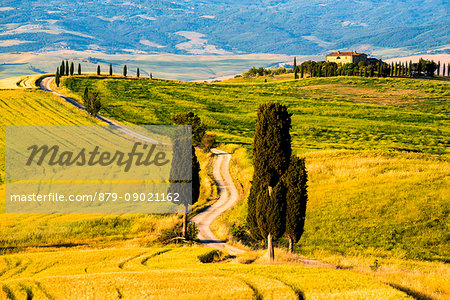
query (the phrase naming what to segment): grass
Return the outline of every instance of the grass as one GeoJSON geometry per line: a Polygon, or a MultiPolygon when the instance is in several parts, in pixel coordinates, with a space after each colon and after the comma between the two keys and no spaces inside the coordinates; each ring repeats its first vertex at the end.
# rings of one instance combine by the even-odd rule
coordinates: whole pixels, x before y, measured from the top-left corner
{"type": "Polygon", "coordinates": [[[259,79],[249,80],[232,80],[217,84],[195,83],[158,80],[143,80],[107,78],[100,80],[95,77],[78,77],[66,79],[66,85],[79,100],[85,87],[98,91],[103,99],[102,114],[125,122],[137,124],[169,124],[171,116],[181,111],[195,111],[207,123],[211,131],[217,134],[219,141],[226,143],[238,143],[250,147],[253,136],[257,105],[269,101],[278,101],[287,105],[293,114],[292,136],[294,149],[299,153],[325,149],[394,150],[439,154],[448,153],[450,132],[448,113],[449,81],[427,80],[360,78],[356,77],[320,78],[301,80],[284,80],[265,83],[259,79]]]}
{"type": "MultiPolygon", "coordinates": [[[[448,244],[449,204],[449,160],[445,157],[425,154],[347,150],[324,150],[305,154],[309,179],[309,199],[306,218],[305,231],[300,241],[295,247],[296,252],[310,258],[315,258],[343,269],[369,275],[418,297],[444,299],[450,295],[450,291],[446,283],[450,275],[448,265],[450,256],[448,244]]],[[[248,180],[253,170],[247,151],[243,148],[234,149],[231,168],[235,182],[248,182],[243,185],[242,201],[220,217],[212,226],[216,234],[235,243],[236,239],[230,232],[231,225],[245,225],[247,204],[246,199],[249,189],[248,180]]],[[[288,242],[282,239],[278,245],[286,247],[288,242]]],[[[236,147],[228,146],[229,151],[236,147]]],[[[282,264],[283,257],[278,256],[282,264]]]]}
{"type": "Polygon", "coordinates": [[[57,299],[62,297],[91,299],[96,298],[151,298],[172,299],[176,290],[176,296],[191,299],[209,299],[219,297],[223,299],[252,299],[260,297],[271,299],[297,299],[301,296],[310,299],[365,299],[369,296],[386,299],[408,299],[406,294],[367,276],[339,270],[307,267],[296,264],[286,265],[267,265],[263,263],[245,264],[201,264],[197,258],[199,255],[207,253],[210,249],[194,247],[186,248],[131,248],[88,250],[79,249],[68,251],[27,253],[0,256],[0,281],[4,297],[8,294],[18,299],[25,298],[31,293],[37,298],[48,299],[57,299]]]}
{"type": "MultiPolygon", "coordinates": [[[[176,226],[181,222],[178,215],[117,214],[2,214],[0,220],[0,253],[20,250],[26,247],[71,247],[81,244],[108,244],[126,241],[139,245],[146,245],[153,242],[162,230],[176,226]]],[[[76,125],[101,124],[98,120],[75,108],[70,104],[64,102],[58,97],[46,92],[30,89],[11,89],[7,90],[0,90],[0,187],[0,212],[4,212],[4,177],[4,125],[76,125]]],[[[202,192],[198,205],[204,205],[214,191],[211,180],[204,169],[201,174],[202,184],[202,192]]],[[[199,158],[203,167],[208,164],[209,156],[199,152],[199,158]]]]}
{"type": "MultiPolygon", "coordinates": [[[[193,110],[201,116],[222,142],[234,141],[244,147],[229,145],[222,147],[233,154],[231,172],[243,200],[220,219],[215,228],[224,238],[230,238],[229,225],[245,223],[246,201],[252,173],[250,149],[257,104],[268,101],[283,101],[294,114],[292,134],[295,151],[306,157],[309,179],[309,200],[304,234],[296,249],[299,253],[326,261],[345,270],[306,267],[279,254],[280,265],[266,265],[257,251],[237,260],[248,264],[200,264],[195,257],[210,250],[200,248],[140,248],[152,243],[152,235],[179,222],[178,216],[128,215],[3,215],[0,221],[0,243],[14,247],[46,245],[52,252],[41,252],[42,248],[25,250],[40,252],[4,255],[0,256],[0,296],[13,295],[17,297],[58,298],[60,292],[77,298],[76,290],[100,297],[152,297],[152,289],[161,297],[170,297],[170,289],[175,287],[185,296],[204,298],[216,296],[210,288],[226,285],[237,287],[223,291],[224,298],[243,297],[302,297],[316,299],[401,298],[407,295],[446,298],[450,293],[447,287],[449,252],[448,248],[449,176],[448,82],[442,81],[395,79],[321,78],[295,81],[284,79],[271,81],[238,79],[215,84],[111,78],[101,79],[93,76],[69,78],[60,90],[79,99],[86,85],[100,92],[103,102],[102,114],[126,123],[149,124],[167,124],[176,112],[193,110]],[[88,250],[83,247],[113,247],[118,249],[88,250]],[[195,281],[184,280],[180,274],[189,274],[195,281]],[[133,294],[142,290],[149,291],[146,295],[133,294]],[[152,285],[161,279],[161,285],[152,285]]],[[[6,112],[2,124],[81,124],[92,122],[90,118],[52,96],[38,91],[0,90],[1,110],[6,112]]],[[[208,171],[211,161],[211,155],[198,152],[202,167],[202,199],[215,198],[217,194],[208,171]]]]}

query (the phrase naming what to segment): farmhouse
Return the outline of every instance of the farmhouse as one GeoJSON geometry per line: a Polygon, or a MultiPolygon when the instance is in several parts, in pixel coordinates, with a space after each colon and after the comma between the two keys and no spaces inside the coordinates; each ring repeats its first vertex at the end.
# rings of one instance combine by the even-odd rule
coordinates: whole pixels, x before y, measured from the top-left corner
{"type": "Polygon", "coordinates": [[[329,62],[334,62],[338,64],[338,65],[342,65],[348,63],[352,63],[357,64],[361,61],[367,63],[368,61],[367,55],[363,53],[357,53],[356,51],[350,52],[344,52],[339,51],[328,54],[326,57],[326,61],[329,62]]]}

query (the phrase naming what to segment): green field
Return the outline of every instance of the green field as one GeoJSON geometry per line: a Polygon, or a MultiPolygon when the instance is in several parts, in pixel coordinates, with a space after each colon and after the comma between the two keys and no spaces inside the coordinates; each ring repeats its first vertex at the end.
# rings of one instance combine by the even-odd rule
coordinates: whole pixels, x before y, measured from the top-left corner
{"type": "Polygon", "coordinates": [[[342,78],[318,78],[296,81],[290,80],[265,83],[261,80],[247,81],[236,80],[215,84],[195,83],[155,80],[76,78],[66,79],[66,85],[80,95],[87,86],[101,93],[103,103],[102,114],[124,122],[139,124],[169,124],[171,116],[180,111],[194,111],[202,117],[212,131],[218,135],[220,141],[227,143],[239,143],[251,147],[256,116],[256,109],[259,104],[269,101],[278,101],[286,104],[293,115],[293,124],[292,133],[294,149],[299,153],[315,150],[331,149],[394,150],[440,154],[449,153],[450,122],[448,101],[450,94],[450,81],[394,79],[342,78]]]}
{"type": "MultiPolygon", "coordinates": [[[[449,156],[450,126],[449,113],[450,81],[431,80],[343,78],[318,78],[294,81],[286,78],[249,79],[234,79],[215,84],[190,83],[156,80],[132,80],[81,78],[70,78],[65,83],[73,90],[63,89],[78,99],[86,86],[99,92],[104,100],[104,107],[101,113],[124,122],[143,124],[165,124],[170,122],[170,117],[180,111],[194,111],[205,120],[211,131],[217,134],[220,141],[240,144],[245,148],[236,152],[234,177],[239,183],[243,197],[247,194],[252,171],[250,156],[257,105],[270,100],[286,103],[293,114],[293,146],[297,153],[306,157],[310,181],[305,233],[296,250],[310,257],[316,257],[340,266],[379,277],[384,282],[406,288],[411,292],[440,298],[450,294],[444,283],[449,274],[446,265],[450,259],[448,236],[450,192],[449,183],[450,167],[449,156]],[[421,265],[412,260],[436,261],[421,265]]],[[[222,217],[216,229],[223,238],[233,239],[229,231],[230,226],[245,223],[246,205],[245,200],[222,217]]]]}
{"type": "MultiPolygon", "coordinates": [[[[252,139],[256,108],[258,104],[268,101],[283,101],[293,114],[292,134],[294,149],[306,156],[310,180],[306,231],[300,247],[309,252],[317,248],[345,254],[362,253],[430,260],[450,261],[450,254],[448,244],[450,163],[448,157],[450,137],[449,101],[450,81],[348,78],[323,78],[293,81],[288,80],[265,83],[261,80],[231,80],[218,84],[204,84],[155,80],[75,78],[65,80],[66,86],[72,89],[77,98],[86,86],[100,93],[104,104],[101,113],[124,122],[143,124],[169,124],[171,116],[180,111],[192,110],[198,113],[223,142],[241,141],[248,149],[252,139]]],[[[241,217],[246,212],[242,208],[241,217]]]]}

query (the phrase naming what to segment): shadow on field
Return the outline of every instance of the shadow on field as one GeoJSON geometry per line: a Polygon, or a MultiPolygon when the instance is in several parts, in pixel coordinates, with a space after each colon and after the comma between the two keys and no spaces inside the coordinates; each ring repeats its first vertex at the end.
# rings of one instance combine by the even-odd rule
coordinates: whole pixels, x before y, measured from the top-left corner
{"type": "Polygon", "coordinates": [[[433,298],[429,296],[422,293],[418,292],[406,287],[403,287],[403,286],[391,283],[388,284],[388,285],[402,292],[403,292],[417,300],[433,300],[433,298]]]}
{"type": "Polygon", "coordinates": [[[89,245],[85,243],[62,243],[60,244],[45,245],[37,246],[14,246],[0,247],[0,254],[7,254],[19,252],[24,250],[28,248],[69,248],[89,245]]]}

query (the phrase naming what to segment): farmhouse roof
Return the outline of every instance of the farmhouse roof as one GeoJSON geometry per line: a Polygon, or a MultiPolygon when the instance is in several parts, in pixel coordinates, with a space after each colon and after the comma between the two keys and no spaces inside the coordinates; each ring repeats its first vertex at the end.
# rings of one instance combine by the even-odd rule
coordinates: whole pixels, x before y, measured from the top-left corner
{"type": "Polygon", "coordinates": [[[327,55],[327,57],[330,56],[353,56],[366,55],[363,53],[357,53],[356,51],[350,52],[346,52],[336,51],[338,52],[333,52],[327,55]]]}

